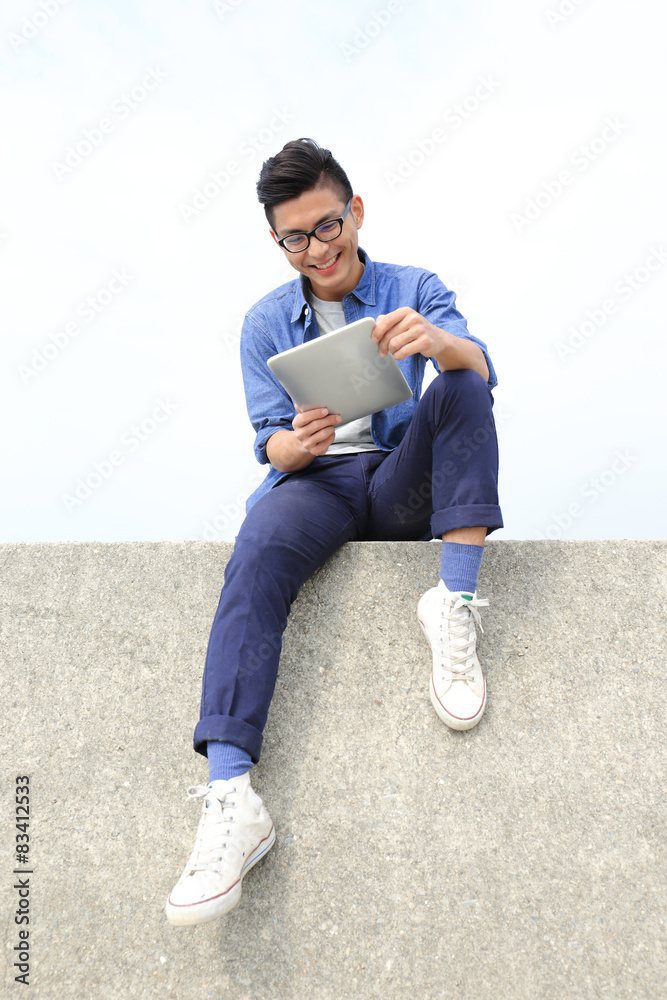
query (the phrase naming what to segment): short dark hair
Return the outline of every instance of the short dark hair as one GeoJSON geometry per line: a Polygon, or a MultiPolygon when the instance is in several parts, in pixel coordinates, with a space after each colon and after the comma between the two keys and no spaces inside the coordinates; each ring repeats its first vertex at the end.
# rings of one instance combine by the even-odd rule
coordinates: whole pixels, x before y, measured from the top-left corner
{"type": "Polygon", "coordinates": [[[272,228],[274,224],[272,210],[276,205],[296,197],[320,184],[329,185],[339,192],[345,204],[353,195],[353,190],[347,175],[330,151],[321,147],[315,140],[308,138],[301,138],[286,143],[281,151],[263,163],[257,185],[258,200],[263,204],[266,216],[272,228]]]}

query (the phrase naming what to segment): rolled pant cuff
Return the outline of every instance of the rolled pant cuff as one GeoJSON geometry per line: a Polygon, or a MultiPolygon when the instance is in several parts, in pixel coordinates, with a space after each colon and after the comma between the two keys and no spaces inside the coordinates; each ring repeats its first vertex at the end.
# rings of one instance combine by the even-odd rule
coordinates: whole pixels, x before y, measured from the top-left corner
{"type": "Polygon", "coordinates": [[[208,741],[222,741],[231,743],[247,752],[255,764],[259,760],[263,738],[261,733],[252,726],[241,720],[226,716],[209,716],[201,719],[195,728],[194,737],[194,748],[197,753],[207,757],[207,749],[206,745],[208,741]]]}
{"type": "Polygon", "coordinates": [[[440,537],[447,532],[458,528],[471,527],[487,527],[487,534],[496,529],[504,527],[499,505],[474,504],[454,507],[444,510],[435,511],[431,517],[431,530],[434,538],[440,537]]]}

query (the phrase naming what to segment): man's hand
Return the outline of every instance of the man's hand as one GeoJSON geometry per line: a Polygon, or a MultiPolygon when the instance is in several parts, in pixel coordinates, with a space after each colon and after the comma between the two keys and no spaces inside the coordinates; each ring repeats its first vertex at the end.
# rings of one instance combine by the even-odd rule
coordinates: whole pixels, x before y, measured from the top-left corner
{"type": "Polygon", "coordinates": [[[293,430],[279,430],[270,437],[267,443],[267,457],[274,468],[281,472],[292,472],[297,471],[309,465],[315,457],[324,455],[334,440],[336,425],[340,423],[341,417],[337,414],[329,414],[325,408],[317,408],[301,411],[297,409],[297,414],[292,422],[293,430]]]}
{"type": "Polygon", "coordinates": [[[489,374],[488,367],[482,351],[474,342],[461,337],[457,337],[435,326],[414,310],[408,307],[402,307],[388,314],[380,315],[377,319],[371,338],[378,343],[380,356],[386,356],[390,351],[396,360],[401,360],[419,352],[427,358],[434,358],[441,370],[471,369],[480,373],[488,382],[489,374]]]}
{"type": "Polygon", "coordinates": [[[445,348],[447,335],[444,331],[436,327],[414,310],[408,307],[402,307],[390,313],[378,316],[371,338],[378,343],[380,356],[386,356],[390,351],[398,361],[416,353],[420,353],[427,357],[437,357],[445,348]]]}
{"type": "Polygon", "coordinates": [[[297,406],[297,414],[292,423],[295,436],[303,447],[314,456],[324,455],[334,440],[335,432],[335,425],[340,424],[341,418],[339,414],[330,414],[326,408],[314,408],[302,412],[297,406]]]}

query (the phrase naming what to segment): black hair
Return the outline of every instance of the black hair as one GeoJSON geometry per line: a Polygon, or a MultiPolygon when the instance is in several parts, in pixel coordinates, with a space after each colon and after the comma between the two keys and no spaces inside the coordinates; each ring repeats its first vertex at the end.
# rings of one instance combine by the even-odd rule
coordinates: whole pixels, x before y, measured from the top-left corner
{"type": "Polygon", "coordinates": [[[281,151],[263,163],[257,185],[258,200],[263,204],[266,216],[273,229],[272,210],[276,205],[296,197],[320,184],[327,184],[339,192],[345,204],[353,195],[353,190],[347,175],[330,151],[319,146],[315,140],[308,138],[302,138],[286,143],[281,151]]]}

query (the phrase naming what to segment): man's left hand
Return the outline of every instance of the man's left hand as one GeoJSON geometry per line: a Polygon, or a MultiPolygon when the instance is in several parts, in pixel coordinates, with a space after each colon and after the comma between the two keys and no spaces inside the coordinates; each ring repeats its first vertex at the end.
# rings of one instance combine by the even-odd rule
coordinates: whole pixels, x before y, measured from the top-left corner
{"type": "Polygon", "coordinates": [[[448,334],[436,327],[410,307],[402,307],[388,314],[380,315],[377,319],[371,338],[378,343],[380,356],[386,356],[390,351],[397,361],[414,354],[420,353],[426,357],[436,357],[445,350],[448,334]]]}
{"type": "Polygon", "coordinates": [[[386,356],[390,351],[397,361],[418,353],[428,358],[434,358],[440,370],[470,369],[478,372],[487,381],[489,377],[489,370],[483,353],[477,344],[468,339],[456,336],[435,326],[410,307],[403,307],[378,317],[371,337],[378,345],[380,356],[386,356]]]}

